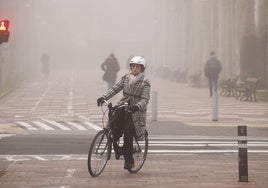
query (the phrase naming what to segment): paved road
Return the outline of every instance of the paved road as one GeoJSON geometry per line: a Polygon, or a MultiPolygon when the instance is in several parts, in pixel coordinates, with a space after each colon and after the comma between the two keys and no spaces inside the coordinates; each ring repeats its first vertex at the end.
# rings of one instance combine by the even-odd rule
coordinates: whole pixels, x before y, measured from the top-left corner
{"type": "Polygon", "coordinates": [[[267,173],[268,169],[268,165],[267,156],[260,156],[256,157],[249,155],[249,182],[238,182],[238,163],[237,155],[215,155],[217,154],[210,155],[207,154],[203,155],[182,155],[174,157],[149,156],[142,170],[136,174],[131,174],[123,169],[123,161],[110,160],[104,172],[98,178],[93,178],[87,173],[86,160],[78,160],[70,158],[65,158],[65,160],[58,160],[62,157],[54,160],[44,161],[33,160],[16,162],[11,163],[7,171],[0,173],[0,183],[2,188],[44,187],[63,188],[82,187],[80,188],[93,187],[98,187],[102,188],[107,187],[155,187],[168,188],[172,187],[189,188],[194,188],[198,187],[205,188],[266,188],[268,183],[267,173]]]}
{"type": "MultiPolygon", "coordinates": [[[[15,91],[5,96],[0,99],[0,139],[1,151],[5,151],[1,157],[0,163],[1,169],[0,179],[1,187],[85,187],[97,185],[103,187],[108,185],[114,187],[134,187],[142,185],[148,187],[265,187],[267,180],[268,165],[267,160],[268,114],[267,103],[259,102],[242,102],[230,97],[219,97],[219,122],[211,121],[212,111],[212,99],[208,97],[207,88],[191,88],[184,84],[173,83],[151,76],[152,91],[158,91],[158,121],[151,121],[151,102],[148,111],[148,120],[151,144],[149,156],[145,166],[141,173],[131,176],[122,169],[122,162],[113,160],[101,178],[91,180],[85,168],[86,164],[85,141],[87,136],[91,137],[103,126],[101,109],[96,107],[96,99],[106,90],[106,84],[101,79],[101,71],[67,71],[55,74],[48,79],[39,79],[33,82],[26,83],[15,91]],[[241,124],[248,126],[250,177],[250,183],[242,184],[237,182],[237,160],[236,141],[237,127],[241,124]],[[49,138],[52,144],[56,138],[62,141],[62,146],[66,152],[54,153],[52,149],[44,150],[38,147],[37,137],[40,144],[42,140],[44,145],[49,138]],[[68,146],[65,141],[75,136],[81,148],[75,144],[71,144],[70,150],[65,150],[68,146]],[[26,151],[20,153],[18,149],[25,142],[33,145],[26,151]],[[70,152],[75,146],[77,150],[74,153],[70,152]]],[[[116,102],[121,96],[116,96],[112,102],[116,102]]]]}
{"type": "MultiPolygon", "coordinates": [[[[149,153],[156,154],[171,154],[194,153],[232,153],[237,152],[237,127],[226,127],[222,126],[216,127],[206,126],[191,126],[178,122],[156,122],[150,121],[150,125],[148,128],[150,143],[150,149],[149,153]]],[[[34,128],[28,129],[24,127],[20,128],[17,132],[20,134],[0,134],[0,142],[1,154],[17,154],[21,155],[32,154],[69,154],[86,154],[88,149],[89,142],[98,131],[92,128],[79,129],[71,124],[66,124],[61,123],[66,128],[55,130],[46,130],[34,128]],[[66,151],[65,148],[69,148],[66,151]]],[[[268,138],[265,131],[267,129],[256,127],[249,127],[248,144],[250,152],[259,153],[268,153],[268,138]]],[[[83,124],[78,125],[84,128],[83,124]]]]}

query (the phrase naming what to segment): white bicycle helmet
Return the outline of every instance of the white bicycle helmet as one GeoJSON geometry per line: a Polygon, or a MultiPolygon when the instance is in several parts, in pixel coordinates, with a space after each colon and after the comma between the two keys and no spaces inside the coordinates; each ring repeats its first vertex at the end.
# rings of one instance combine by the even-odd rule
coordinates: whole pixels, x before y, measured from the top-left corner
{"type": "Polygon", "coordinates": [[[146,62],[144,58],[140,56],[134,56],[130,61],[130,63],[129,63],[131,67],[131,64],[138,64],[143,66],[143,68],[144,70],[146,66],[146,62]]]}

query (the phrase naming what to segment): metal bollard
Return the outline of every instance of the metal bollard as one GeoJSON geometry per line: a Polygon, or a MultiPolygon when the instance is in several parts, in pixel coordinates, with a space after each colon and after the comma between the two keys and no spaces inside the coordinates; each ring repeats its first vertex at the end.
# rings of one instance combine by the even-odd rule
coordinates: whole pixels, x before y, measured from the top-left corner
{"type": "Polygon", "coordinates": [[[216,89],[214,88],[218,86],[215,86],[214,80],[212,83],[213,83],[212,91],[212,95],[213,101],[212,100],[213,106],[213,116],[212,120],[214,121],[218,121],[218,98],[217,87],[216,89]]]}
{"type": "Polygon", "coordinates": [[[154,91],[152,93],[152,121],[157,121],[157,93],[158,92],[154,91]]]}
{"type": "Polygon", "coordinates": [[[239,182],[248,182],[248,163],[247,146],[247,127],[245,126],[238,126],[238,148],[239,166],[239,182]]]}

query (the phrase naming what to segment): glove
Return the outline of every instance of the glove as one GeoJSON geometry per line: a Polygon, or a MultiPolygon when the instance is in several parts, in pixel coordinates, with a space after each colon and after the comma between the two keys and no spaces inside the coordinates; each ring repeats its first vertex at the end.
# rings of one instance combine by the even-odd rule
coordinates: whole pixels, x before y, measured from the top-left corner
{"type": "Polygon", "coordinates": [[[132,108],[132,113],[134,113],[140,110],[138,105],[134,105],[132,108]]]}
{"type": "Polygon", "coordinates": [[[104,97],[101,97],[97,99],[97,106],[101,106],[104,102],[105,98],[104,100],[104,97]]]}

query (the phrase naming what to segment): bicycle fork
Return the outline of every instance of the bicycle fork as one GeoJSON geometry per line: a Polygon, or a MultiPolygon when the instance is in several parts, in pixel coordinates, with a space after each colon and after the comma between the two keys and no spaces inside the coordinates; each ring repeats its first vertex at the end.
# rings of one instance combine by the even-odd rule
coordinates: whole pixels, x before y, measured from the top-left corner
{"type": "Polygon", "coordinates": [[[97,151],[101,150],[102,152],[99,154],[101,155],[105,154],[106,150],[108,155],[108,160],[110,160],[111,156],[111,148],[112,149],[111,146],[112,139],[110,133],[108,133],[108,135],[103,134],[99,143],[95,150],[96,155],[97,154],[100,153],[97,151]],[[106,136],[107,136],[107,140],[108,139],[103,149],[103,141],[105,137],[106,136]],[[109,148],[110,148],[110,150],[108,150],[109,148]],[[110,147],[109,146],[110,144],[110,147]]]}

